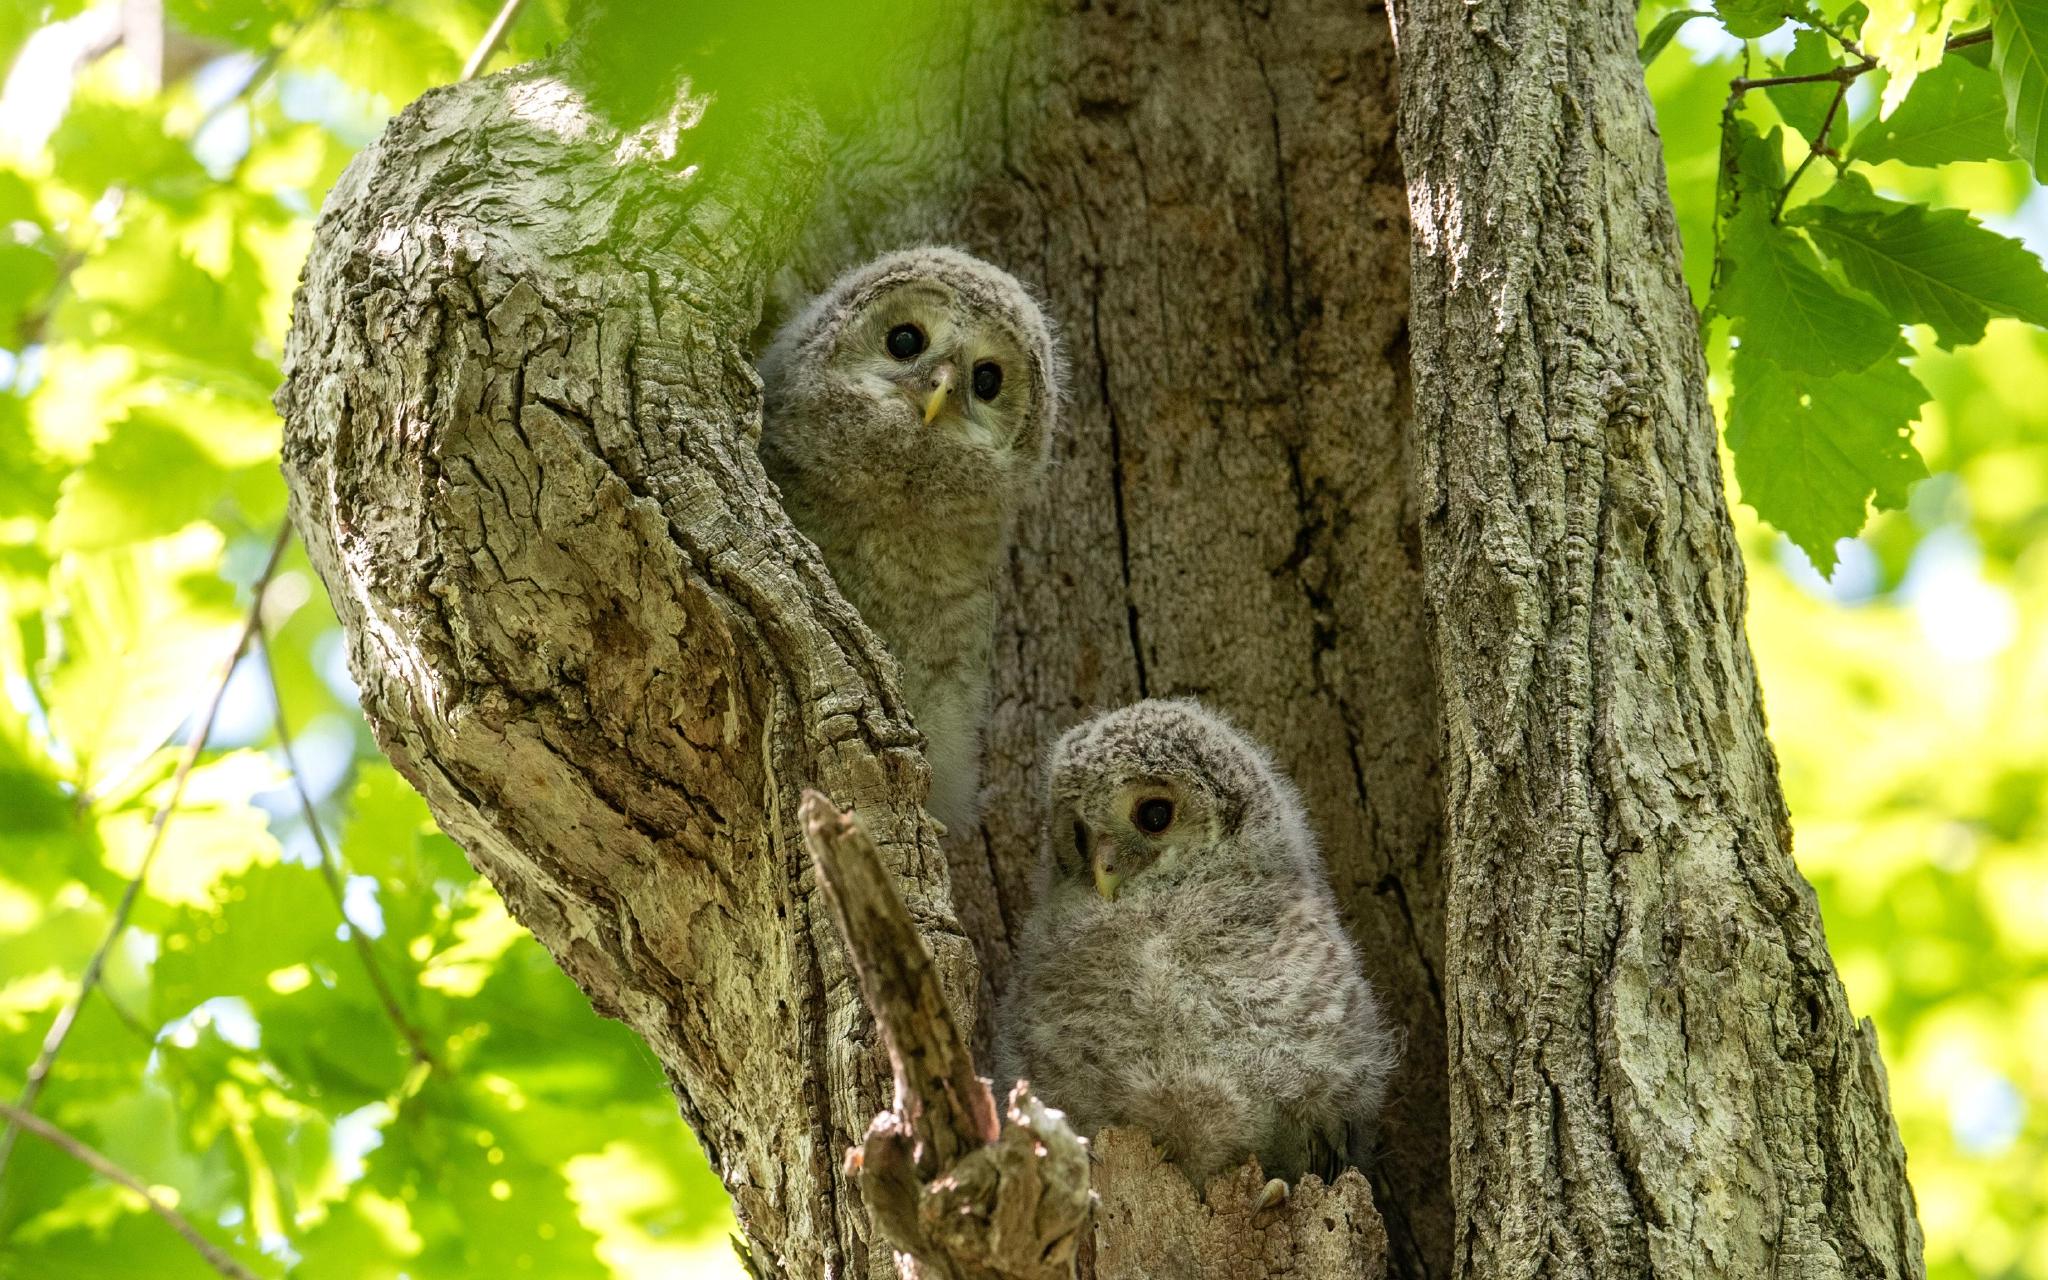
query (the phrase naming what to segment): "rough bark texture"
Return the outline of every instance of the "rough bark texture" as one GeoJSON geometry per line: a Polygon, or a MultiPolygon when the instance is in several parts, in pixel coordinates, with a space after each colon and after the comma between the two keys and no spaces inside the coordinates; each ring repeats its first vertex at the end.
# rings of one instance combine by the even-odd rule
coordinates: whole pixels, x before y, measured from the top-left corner
{"type": "Polygon", "coordinates": [[[851,961],[865,1002],[877,1021],[891,1065],[894,1089],[890,1110],[874,1119],[858,1156],[862,1192],[887,1242],[910,1257],[901,1263],[908,1280],[1058,1280],[1071,1275],[1090,1211],[1088,1146],[1019,1084],[1000,1119],[987,1082],[977,1075],[967,1036],[953,1018],[935,967],[871,842],[856,822],[819,793],[809,792],[799,813],[824,899],[851,961]]]}
{"type": "Polygon", "coordinates": [[[1281,1204],[1261,1211],[1258,1207],[1264,1177],[1252,1166],[1215,1179],[1202,1198],[1178,1171],[1162,1161],[1147,1136],[1132,1129],[1109,1129],[1096,1137],[1092,1154],[1098,1196],[1092,1280],[1250,1280],[1255,1277],[1296,1277],[1306,1280],[1381,1280],[1387,1273],[1388,1238],[1364,1176],[1349,1170],[1328,1187],[1312,1174],[1299,1182],[1281,1204]]]}
{"type": "MultiPolygon", "coordinates": [[[[796,837],[797,788],[813,784],[861,813],[958,1009],[985,1017],[1028,894],[1042,747],[1090,709],[1162,692],[1208,697],[1266,740],[1304,788],[1373,976],[1411,1040],[1375,1176],[1401,1274],[1442,1275],[1448,1257],[1435,716],[1404,464],[1405,211],[1393,146],[1392,50],[1380,13],[1333,0],[1202,3],[1036,5],[1005,30],[966,6],[920,97],[889,75],[872,130],[820,139],[800,121],[761,121],[756,152],[691,170],[690,105],[634,134],[613,133],[540,69],[437,92],[403,113],[330,197],[295,314],[283,408],[295,517],[347,630],[365,709],[396,764],[597,1006],[645,1036],[733,1193],[759,1270],[795,1276],[890,1274],[843,1156],[887,1101],[887,1072],[796,837]],[[1047,295],[1074,368],[1060,461],[1005,580],[985,826],[940,849],[918,812],[925,776],[888,659],[782,516],[754,458],[757,392],[747,361],[771,270],[794,253],[783,287],[820,284],[860,253],[924,239],[953,240],[1010,266],[1047,295]],[[805,215],[820,166],[829,200],[805,215]]],[[[1355,1275],[1324,1240],[1295,1264],[1237,1254],[1234,1274],[1355,1275]]],[[[1096,1188],[1134,1214],[1177,1174],[1156,1168],[1096,1188]]],[[[1370,1196],[1339,1186],[1345,1239],[1377,1233],[1370,1196]]],[[[1172,1216],[1140,1217],[1140,1229],[1173,1240],[1172,1216]]]]}
{"type": "Polygon", "coordinates": [[[1790,860],[1790,836],[1743,626],[1744,574],[1725,506],[1703,364],[1628,3],[1413,1],[1399,11],[1405,154],[1415,230],[1413,328],[1424,567],[1447,735],[1449,1078],[1458,1276],[1918,1277],[1921,1241],[1872,1030],[1852,1017],[1827,952],[1813,895],[1790,860]]]}
{"type": "Polygon", "coordinates": [[[951,986],[974,989],[973,951],[952,923],[943,860],[920,806],[926,774],[883,653],[782,514],[755,456],[758,390],[746,349],[768,271],[795,233],[819,164],[814,133],[800,120],[759,122],[763,165],[695,173],[673,158],[673,125],[621,138],[591,117],[556,79],[529,71],[427,94],[353,164],[327,203],[295,311],[282,405],[295,520],[346,629],[364,708],[385,749],[476,863],[601,1010],[629,1022],[652,1048],[738,1204],[760,1271],[806,1277],[867,1271],[866,1220],[840,1159],[887,1097],[869,1025],[821,912],[794,820],[799,784],[813,782],[858,807],[951,986]]]}

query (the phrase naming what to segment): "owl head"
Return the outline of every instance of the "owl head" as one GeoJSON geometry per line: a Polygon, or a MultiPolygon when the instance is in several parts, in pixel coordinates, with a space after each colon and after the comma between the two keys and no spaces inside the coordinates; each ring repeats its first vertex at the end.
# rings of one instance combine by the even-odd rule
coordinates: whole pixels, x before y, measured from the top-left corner
{"type": "Polygon", "coordinates": [[[1227,720],[1191,699],[1154,699],[1102,714],[1066,732],[1054,747],[1050,763],[1044,840],[1053,876],[1070,886],[1086,886],[1106,900],[1160,891],[1191,877],[1297,872],[1315,858],[1298,795],[1258,744],[1227,720]]]}
{"type": "Polygon", "coordinates": [[[1051,326],[1033,296],[1009,273],[959,250],[923,246],[884,255],[847,273],[780,330],[759,363],[765,391],[764,447],[801,472],[862,472],[860,479],[921,505],[955,500],[981,506],[1021,491],[1037,479],[1047,459],[1059,392],[1059,365],[1051,326]]]}

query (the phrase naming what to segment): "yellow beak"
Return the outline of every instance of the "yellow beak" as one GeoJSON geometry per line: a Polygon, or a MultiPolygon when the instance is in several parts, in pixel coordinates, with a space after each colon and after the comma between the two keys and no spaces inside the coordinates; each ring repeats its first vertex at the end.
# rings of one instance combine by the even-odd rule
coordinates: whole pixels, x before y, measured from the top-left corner
{"type": "Polygon", "coordinates": [[[923,424],[930,425],[942,411],[947,396],[953,383],[954,373],[950,365],[942,365],[934,377],[933,388],[924,402],[922,414],[923,424]]]}
{"type": "Polygon", "coordinates": [[[1106,901],[1114,902],[1125,877],[1109,869],[1102,851],[1098,851],[1092,862],[1092,870],[1094,885],[1099,896],[1106,901]]]}

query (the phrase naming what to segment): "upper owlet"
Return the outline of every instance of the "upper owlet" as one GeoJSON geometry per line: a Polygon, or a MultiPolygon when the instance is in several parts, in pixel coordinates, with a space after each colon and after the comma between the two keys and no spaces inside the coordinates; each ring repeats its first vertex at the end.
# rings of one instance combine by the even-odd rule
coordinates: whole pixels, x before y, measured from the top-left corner
{"type": "Polygon", "coordinates": [[[1112,1125],[1136,1125],[1150,1134],[1198,1185],[1255,1152],[1266,1172],[1288,1181],[1362,1162],[1399,1048],[1342,924],[1297,793],[1253,740],[1192,700],[1149,700],[1099,716],[1065,733],[1052,753],[1039,893],[1023,930],[1012,986],[998,1025],[998,1066],[1005,1078],[1023,1077],[1084,1134],[1112,1125]]]}
{"type": "Polygon", "coordinates": [[[896,657],[933,774],[929,811],[952,830],[972,825],[977,813],[979,739],[991,656],[995,582],[1016,513],[1046,467],[1060,376],[1051,327],[1039,306],[1018,280],[988,263],[951,248],[925,247],[887,254],[847,273],[780,330],[759,363],[766,399],[761,455],[794,524],[817,544],[839,588],[896,657]]]}

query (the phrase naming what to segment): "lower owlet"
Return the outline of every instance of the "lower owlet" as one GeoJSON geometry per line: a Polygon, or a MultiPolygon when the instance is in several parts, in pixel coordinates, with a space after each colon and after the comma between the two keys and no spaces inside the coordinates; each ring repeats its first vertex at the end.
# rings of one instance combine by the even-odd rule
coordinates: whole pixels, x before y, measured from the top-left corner
{"type": "Polygon", "coordinates": [[[1158,1142],[1198,1186],[1255,1153],[1266,1173],[1288,1180],[1363,1162],[1399,1046],[1342,924],[1297,792],[1252,739],[1192,700],[1150,700],[1099,716],[1065,734],[1051,756],[1040,891],[1024,928],[1010,992],[998,1024],[998,1066],[1005,1078],[1024,1078],[1084,1134],[1112,1125],[1137,1125],[1158,1142]]]}
{"type": "Polygon", "coordinates": [[[986,707],[997,573],[1006,554],[1014,517],[1044,472],[1055,416],[1059,374],[1051,326],[1031,294],[1008,273],[955,249],[928,247],[887,254],[847,273],[780,330],[759,363],[766,398],[761,456],[793,522],[819,547],[837,585],[899,662],[910,711],[924,736],[933,780],[929,811],[952,830],[971,826],[977,816],[979,738],[986,707]]]}

